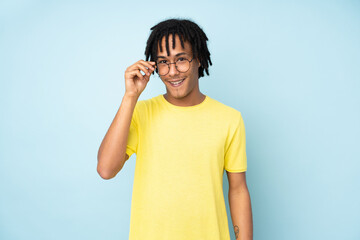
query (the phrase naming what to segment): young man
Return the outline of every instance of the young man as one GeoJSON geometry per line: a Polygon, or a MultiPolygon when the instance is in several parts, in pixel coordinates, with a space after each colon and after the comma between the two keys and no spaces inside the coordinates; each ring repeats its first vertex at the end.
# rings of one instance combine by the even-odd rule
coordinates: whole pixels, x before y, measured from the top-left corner
{"type": "Polygon", "coordinates": [[[97,171],[103,179],[113,178],[122,168],[125,162],[132,154],[136,152],[136,162],[132,201],[129,239],[166,240],[230,240],[225,203],[223,195],[222,182],[224,169],[226,170],[229,182],[229,202],[236,239],[247,240],[252,239],[252,215],[250,198],[245,176],[247,166],[244,123],[240,112],[215,100],[200,92],[198,79],[204,75],[204,71],[209,75],[208,68],[211,61],[206,41],[208,40],[202,29],[192,21],[186,20],[171,19],[159,23],[153,27],[145,49],[146,61],[140,60],[127,68],[125,72],[125,82],[126,90],[120,107],[99,149],[97,171]],[[157,96],[147,100],[137,101],[155,70],[158,73],[166,88],[166,94],[157,96]]]}

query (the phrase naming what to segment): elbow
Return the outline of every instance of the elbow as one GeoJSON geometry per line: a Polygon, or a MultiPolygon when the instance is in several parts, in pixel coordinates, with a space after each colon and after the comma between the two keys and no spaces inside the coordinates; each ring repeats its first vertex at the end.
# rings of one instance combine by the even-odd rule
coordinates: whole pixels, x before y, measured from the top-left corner
{"type": "Polygon", "coordinates": [[[112,179],[112,178],[116,176],[108,171],[103,170],[98,167],[97,170],[97,171],[101,178],[102,178],[106,180],[112,179]]]}
{"type": "Polygon", "coordinates": [[[100,176],[102,178],[106,180],[108,180],[114,178],[116,175],[117,174],[107,168],[103,167],[100,163],[98,163],[97,168],[97,172],[100,176]]]}
{"type": "Polygon", "coordinates": [[[103,180],[108,180],[113,178],[114,176],[111,175],[105,172],[98,172],[101,178],[105,179],[103,180]]]}
{"type": "Polygon", "coordinates": [[[108,156],[100,156],[100,154],[98,154],[97,161],[98,159],[97,168],[97,172],[100,176],[102,178],[106,180],[113,179],[122,168],[126,159],[125,157],[125,161],[121,161],[118,159],[109,158],[108,156]]]}

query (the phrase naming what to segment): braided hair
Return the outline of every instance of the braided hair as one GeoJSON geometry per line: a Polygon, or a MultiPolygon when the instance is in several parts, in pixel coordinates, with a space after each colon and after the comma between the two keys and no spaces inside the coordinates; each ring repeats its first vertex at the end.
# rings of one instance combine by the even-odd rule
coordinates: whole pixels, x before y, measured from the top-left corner
{"type": "MultiPolygon", "coordinates": [[[[209,74],[208,68],[212,63],[210,57],[210,53],[208,49],[207,44],[208,39],[206,35],[202,29],[195,23],[189,20],[183,19],[168,19],[157,24],[150,29],[152,31],[147,41],[146,50],[145,48],[146,61],[157,61],[158,46],[160,47],[160,51],[163,51],[160,42],[165,36],[166,45],[166,49],[168,56],[170,55],[169,48],[169,35],[172,35],[172,47],[175,48],[175,35],[179,36],[182,48],[184,48],[184,41],[188,41],[192,47],[193,57],[199,60],[200,64],[198,71],[199,78],[204,76],[204,70],[208,76],[209,74]]],[[[157,67],[156,70],[157,73],[157,67]]]]}

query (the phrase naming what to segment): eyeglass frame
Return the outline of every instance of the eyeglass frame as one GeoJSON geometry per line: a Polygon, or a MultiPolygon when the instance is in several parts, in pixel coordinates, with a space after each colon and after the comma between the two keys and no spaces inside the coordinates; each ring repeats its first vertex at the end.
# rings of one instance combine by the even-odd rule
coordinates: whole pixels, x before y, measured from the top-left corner
{"type": "MultiPolygon", "coordinates": [[[[175,64],[175,67],[178,72],[184,73],[188,71],[189,71],[190,67],[190,63],[193,61],[194,57],[193,56],[191,60],[186,59],[186,58],[182,57],[183,58],[187,60],[189,62],[189,66],[188,70],[187,70],[184,72],[179,71],[176,65],[176,62],[170,63],[172,62],[168,63],[164,63],[168,65],[168,72],[166,74],[162,75],[159,74],[159,68],[157,67],[157,72],[157,73],[159,76],[163,76],[167,75],[170,71],[170,64],[175,64]]],[[[156,62],[155,60],[156,66],[157,66],[158,66],[157,60],[156,62]]]]}

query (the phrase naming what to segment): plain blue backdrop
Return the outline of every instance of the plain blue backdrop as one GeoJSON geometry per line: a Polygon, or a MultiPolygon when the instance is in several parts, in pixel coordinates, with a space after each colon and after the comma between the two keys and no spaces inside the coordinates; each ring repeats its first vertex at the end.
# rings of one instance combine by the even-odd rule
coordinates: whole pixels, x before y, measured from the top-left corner
{"type": "MultiPolygon", "coordinates": [[[[360,92],[360,1],[339,1],[133,1],[13,1],[0,1],[0,145],[0,239],[8,240],[29,239],[39,240],[88,239],[128,239],[132,188],[136,155],[132,156],[115,178],[107,181],[100,178],[96,170],[98,148],[120,105],[125,88],[124,72],[127,67],[144,56],[144,48],[152,26],[162,20],[172,17],[191,18],[207,32],[213,65],[210,69],[210,76],[200,79],[200,88],[203,93],[242,112],[246,128],[248,164],[247,181],[252,201],[254,224],[254,239],[298,240],[310,239],[360,240],[360,178],[359,174],[360,92]]],[[[153,76],[140,99],[146,99],[166,92],[158,76],[153,76]]],[[[234,239],[227,197],[228,183],[224,173],[224,196],[226,200],[231,235],[234,239]]]]}

